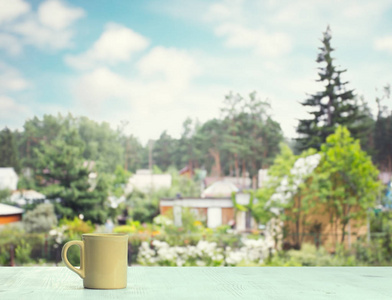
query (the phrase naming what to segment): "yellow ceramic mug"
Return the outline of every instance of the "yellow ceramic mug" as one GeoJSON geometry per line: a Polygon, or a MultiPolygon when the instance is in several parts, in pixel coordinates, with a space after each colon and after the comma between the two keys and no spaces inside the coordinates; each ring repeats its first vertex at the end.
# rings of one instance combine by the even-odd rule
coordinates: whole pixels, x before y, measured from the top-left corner
{"type": "Polygon", "coordinates": [[[62,250],[62,260],[68,268],[78,274],[83,279],[84,287],[94,289],[118,289],[125,288],[127,284],[127,275],[128,235],[124,234],[82,234],[82,241],[71,241],[65,244],[62,250]],[[80,259],[80,268],[78,269],[71,265],[67,258],[67,250],[73,245],[79,245],[81,254],[80,259]]]}

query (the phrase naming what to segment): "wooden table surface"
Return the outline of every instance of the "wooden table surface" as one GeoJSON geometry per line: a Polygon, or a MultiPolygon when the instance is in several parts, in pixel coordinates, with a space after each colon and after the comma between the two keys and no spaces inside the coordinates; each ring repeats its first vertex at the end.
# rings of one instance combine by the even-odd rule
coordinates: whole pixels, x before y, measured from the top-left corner
{"type": "Polygon", "coordinates": [[[0,300],[17,299],[52,299],[175,299],[301,299],[364,299],[373,300],[392,299],[392,267],[253,267],[215,267],[129,267],[128,272],[128,288],[120,290],[91,290],[83,288],[82,281],[77,275],[64,267],[0,267],[0,300]]]}

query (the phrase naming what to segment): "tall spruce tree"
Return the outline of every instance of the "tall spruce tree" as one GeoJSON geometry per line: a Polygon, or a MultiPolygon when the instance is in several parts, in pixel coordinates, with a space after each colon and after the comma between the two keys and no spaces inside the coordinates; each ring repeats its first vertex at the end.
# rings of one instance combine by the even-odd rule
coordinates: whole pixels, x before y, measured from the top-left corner
{"type": "Polygon", "coordinates": [[[334,64],[334,58],[330,55],[334,50],[331,46],[331,31],[329,25],[323,35],[322,42],[322,46],[316,60],[316,62],[322,65],[319,69],[317,81],[324,84],[324,90],[316,93],[312,95],[300,104],[311,108],[310,114],[313,115],[311,119],[300,120],[297,129],[299,136],[298,140],[300,149],[303,150],[310,148],[320,149],[321,144],[325,142],[327,137],[334,132],[339,125],[346,126],[349,130],[354,138],[358,138],[362,129],[360,120],[362,115],[356,102],[353,90],[346,89],[347,81],[342,81],[341,76],[347,70],[340,70],[334,64]]]}

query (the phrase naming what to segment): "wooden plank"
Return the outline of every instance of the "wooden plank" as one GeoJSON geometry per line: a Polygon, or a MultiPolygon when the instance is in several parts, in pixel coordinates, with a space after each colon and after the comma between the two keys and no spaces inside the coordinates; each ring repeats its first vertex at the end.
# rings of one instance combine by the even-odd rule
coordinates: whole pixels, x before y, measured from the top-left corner
{"type": "Polygon", "coordinates": [[[128,271],[128,288],[121,290],[89,290],[83,288],[81,279],[76,275],[64,267],[0,267],[0,300],[17,299],[41,300],[50,299],[178,299],[300,299],[392,299],[392,268],[388,267],[316,267],[284,268],[280,267],[236,268],[189,267],[185,268],[167,267],[131,267],[128,271]]]}

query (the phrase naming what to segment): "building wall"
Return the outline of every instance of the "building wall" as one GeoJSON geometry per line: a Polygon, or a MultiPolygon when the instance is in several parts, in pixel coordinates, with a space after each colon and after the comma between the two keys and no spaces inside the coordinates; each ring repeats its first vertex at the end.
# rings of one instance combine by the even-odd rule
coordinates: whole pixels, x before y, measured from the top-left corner
{"type": "Polygon", "coordinates": [[[147,170],[138,170],[137,173],[130,178],[127,185],[125,189],[126,193],[130,193],[134,189],[144,191],[148,191],[153,189],[170,188],[172,183],[172,176],[169,174],[153,174],[147,170]]]}
{"type": "Polygon", "coordinates": [[[173,208],[172,206],[160,206],[160,214],[163,215],[168,215],[172,214],[173,208]]]}
{"type": "MultiPolygon", "coordinates": [[[[302,215],[299,224],[299,238],[302,243],[309,243],[324,246],[328,251],[333,252],[337,243],[340,244],[342,236],[342,223],[338,220],[334,222],[331,222],[331,216],[328,212],[325,205],[321,204],[311,210],[305,217],[305,221],[302,215]],[[318,229],[315,227],[317,226],[321,227],[318,229]]],[[[367,232],[367,227],[366,220],[350,220],[350,223],[346,227],[346,232],[344,244],[347,247],[350,243],[354,243],[358,238],[360,236],[365,236],[367,232]],[[347,234],[351,231],[350,235],[347,234]]],[[[287,236],[284,241],[294,246],[299,239],[293,234],[297,232],[297,224],[293,221],[286,221],[284,226],[288,233],[287,236]]],[[[289,218],[293,217],[293,213],[289,211],[284,212],[289,218]]],[[[353,211],[354,211],[359,208],[354,208],[353,211]]]]}
{"type": "Polygon", "coordinates": [[[13,168],[0,168],[0,189],[7,189],[12,190],[12,191],[17,189],[18,177],[16,173],[13,168]]]}
{"type": "Polygon", "coordinates": [[[14,222],[17,222],[22,220],[22,215],[20,214],[16,214],[14,215],[0,215],[0,224],[6,224],[14,222]]]}
{"type": "Polygon", "coordinates": [[[214,228],[218,227],[222,225],[222,209],[218,207],[209,207],[207,213],[207,226],[210,228],[214,228]]]}
{"type": "MultiPolygon", "coordinates": [[[[161,200],[160,205],[160,214],[173,214],[173,207],[181,208],[186,207],[193,211],[198,219],[202,221],[206,221],[208,227],[213,228],[222,225],[227,225],[231,220],[235,220],[235,211],[232,205],[231,200],[227,199],[177,199],[173,200],[161,200]]],[[[180,216],[174,215],[175,220],[180,216]]],[[[179,220],[177,220],[176,224],[179,224],[179,220]]],[[[178,215],[178,208],[177,213],[178,215]]]]}

